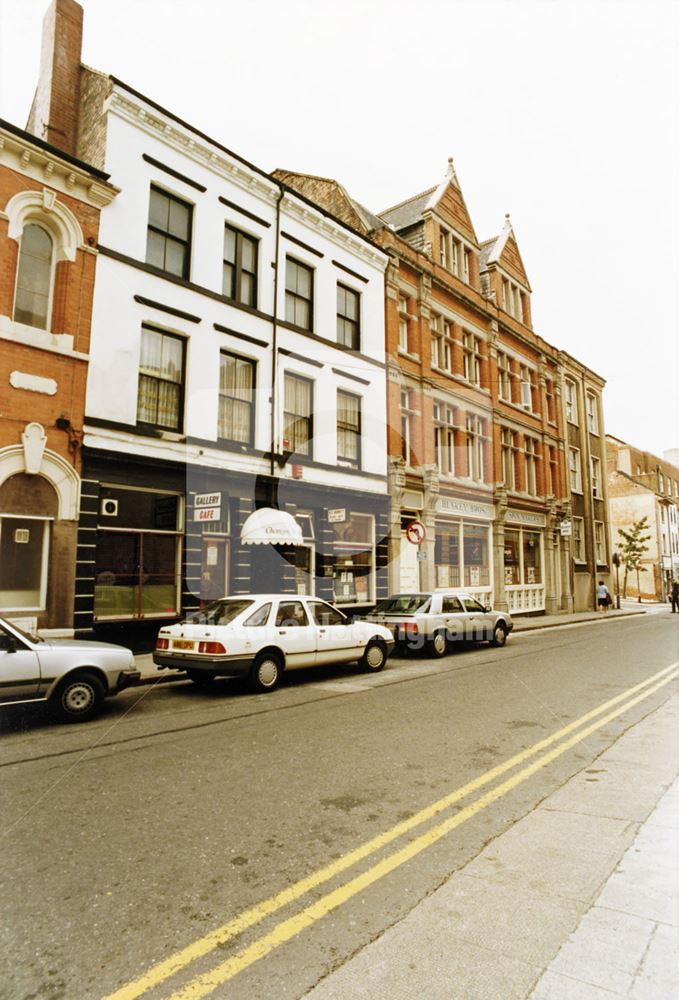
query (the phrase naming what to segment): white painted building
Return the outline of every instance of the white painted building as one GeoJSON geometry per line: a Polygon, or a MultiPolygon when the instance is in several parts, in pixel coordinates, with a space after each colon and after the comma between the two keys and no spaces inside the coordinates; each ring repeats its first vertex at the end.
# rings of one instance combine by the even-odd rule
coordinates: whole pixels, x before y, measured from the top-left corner
{"type": "Polygon", "coordinates": [[[384,351],[384,272],[387,256],[370,241],[267,174],[118,81],[82,67],[81,104],[83,145],[121,191],[114,205],[102,213],[85,418],[83,494],[76,603],[76,631],[174,617],[219,594],[268,590],[314,593],[354,610],[386,594],[386,393],[384,351]],[[282,544],[249,544],[247,518],[259,508],[270,509],[268,534],[282,544]]]}

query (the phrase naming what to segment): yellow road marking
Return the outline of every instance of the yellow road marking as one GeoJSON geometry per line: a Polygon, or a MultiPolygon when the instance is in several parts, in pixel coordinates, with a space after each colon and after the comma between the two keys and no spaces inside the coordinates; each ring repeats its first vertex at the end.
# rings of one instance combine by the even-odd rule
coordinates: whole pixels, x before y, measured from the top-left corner
{"type": "MultiPolygon", "coordinates": [[[[226,923],[150,968],[147,972],[107,996],[104,1000],[134,1000],[163,982],[215,948],[364,859],[435,816],[457,802],[551,745],[608,709],[667,675],[679,665],[678,661],[611,699],[560,729],[486,772],[405,820],[360,845],[340,858],[245,911],[226,923]]],[[[282,923],[277,930],[302,919],[304,915],[320,905],[320,901],[289,920],[282,923]]],[[[473,806],[468,806],[454,817],[452,828],[465,820],[458,820],[473,806]]],[[[642,695],[639,701],[673,678],[669,677],[642,695]]],[[[599,724],[595,728],[626,709],[627,705],[599,724]]],[[[283,940],[298,933],[304,927],[300,927],[283,940]]],[[[592,730],[587,730],[579,739],[592,730]]],[[[252,948],[260,946],[258,941],[252,948]]]]}
{"type": "Polygon", "coordinates": [[[199,1000],[287,941],[435,843],[451,831],[503,796],[599,728],[679,676],[679,672],[662,680],[654,686],[565,741],[501,784],[492,789],[456,814],[379,862],[365,872],[329,893],[294,916],[286,920],[251,945],[208,972],[199,976],[170,996],[167,1000],[199,1000]]]}

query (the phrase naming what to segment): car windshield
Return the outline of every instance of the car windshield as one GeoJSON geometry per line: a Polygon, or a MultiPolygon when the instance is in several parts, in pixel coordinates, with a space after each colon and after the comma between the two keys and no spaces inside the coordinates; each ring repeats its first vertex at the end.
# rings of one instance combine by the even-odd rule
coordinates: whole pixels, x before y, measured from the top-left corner
{"type": "Polygon", "coordinates": [[[34,632],[30,632],[21,628],[14,624],[11,625],[12,629],[21,637],[33,643],[41,643],[45,641],[41,636],[34,632]]]}
{"type": "Polygon", "coordinates": [[[219,600],[211,602],[187,618],[187,623],[195,624],[227,625],[239,615],[254,604],[254,600],[239,599],[237,600],[219,600]]]}
{"type": "Polygon", "coordinates": [[[402,595],[396,595],[378,603],[375,609],[375,613],[382,614],[411,614],[427,611],[430,605],[431,599],[430,595],[426,594],[406,594],[402,595]]]}

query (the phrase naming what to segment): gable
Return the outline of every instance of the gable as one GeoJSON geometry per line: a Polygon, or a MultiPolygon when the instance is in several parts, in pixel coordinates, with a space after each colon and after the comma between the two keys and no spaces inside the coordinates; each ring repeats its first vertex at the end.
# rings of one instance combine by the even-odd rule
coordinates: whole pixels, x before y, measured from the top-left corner
{"type": "Polygon", "coordinates": [[[446,186],[442,193],[434,204],[430,203],[428,207],[432,208],[443,223],[474,244],[478,245],[476,234],[460,188],[451,181],[446,186]]]}
{"type": "Polygon", "coordinates": [[[510,234],[506,241],[499,258],[500,265],[520,283],[530,289],[529,282],[516,241],[512,233],[510,234]]]}

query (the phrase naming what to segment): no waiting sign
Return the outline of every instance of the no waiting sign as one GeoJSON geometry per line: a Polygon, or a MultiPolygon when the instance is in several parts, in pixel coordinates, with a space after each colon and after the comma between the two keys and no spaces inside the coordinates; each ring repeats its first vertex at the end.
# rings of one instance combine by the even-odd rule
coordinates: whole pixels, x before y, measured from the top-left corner
{"type": "Polygon", "coordinates": [[[408,541],[413,544],[420,545],[426,536],[426,529],[422,522],[414,520],[406,526],[405,533],[408,541]]]}

